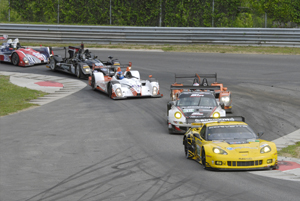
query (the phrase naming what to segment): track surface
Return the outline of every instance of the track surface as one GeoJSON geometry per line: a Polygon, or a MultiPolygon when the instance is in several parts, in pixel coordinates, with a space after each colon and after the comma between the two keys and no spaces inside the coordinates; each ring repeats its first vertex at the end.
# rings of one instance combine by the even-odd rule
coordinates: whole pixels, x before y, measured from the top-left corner
{"type": "MultiPolygon", "coordinates": [[[[182,142],[182,135],[171,135],[167,133],[166,114],[166,104],[169,99],[170,85],[174,80],[174,73],[218,73],[218,81],[223,83],[232,91],[234,104],[234,115],[243,115],[256,132],[264,131],[263,139],[274,140],[300,128],[300,75],[300,56],[219,54],[137,52],[114,51],[93,51],[102,59],[111,54],[125,63],[132,60],[134,69],[138,69],[145,80],[150,73],[159,80],[163,98],[155,99],[136,99],[113,101],[101,92],[94,92],[89,86],[71,95],[40,107],[0,118],[0,200],[10,201],[23,200],[33,201],[68,200],[76,201],[109,200],[178,200],[182,201],[203,200],[209,201],[216,200],[262,200],[266,201],[283,200],[299,201],[300,183],[264,177],[241,171],[235,172],[222,172],[206,171],[196,162],[185,159],[182,142]]],[[[52,72],[43,65],[25,68],[0,63],[0,71],[9,71],[59,76],[77,79],[65,73],[52,72]]]]}

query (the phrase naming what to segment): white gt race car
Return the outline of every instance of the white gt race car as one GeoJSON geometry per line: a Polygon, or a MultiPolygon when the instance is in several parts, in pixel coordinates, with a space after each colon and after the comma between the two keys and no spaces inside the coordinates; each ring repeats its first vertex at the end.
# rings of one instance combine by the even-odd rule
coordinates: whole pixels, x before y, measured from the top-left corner
{"type": "Polygon", "coordinates": [[[178,96],[177,100],[168,102],[167,107],[168,129],[169,133],[184,133],[190,128],[192,123],[197,123],[202,122],[203,118],[208,118],[210,117],[215,118],[224,117],[226,116],[226,112],[223,104],[217,101],[214,95],[214,91],[218,86],[213,87],[211,86],[171,86],[171,90],[183,90],[178,96]]]}
{"type": "Polygon", "coordinates": [[[160,94],[159,82],[150,75],[148,80],[141,80],[139,71],[135,70],[131,70],[131,65],[127,67],[108,67],[104,66],[100,68],[93,68],[92,74],[89,78],[89,85],[95,90],[99,90],[107,94],[112,99],[121,99],[141,97],[162,97],[162,94],[160,94]],[[123,73],[120,68],[126,68],[126,71],[123,73]]]}

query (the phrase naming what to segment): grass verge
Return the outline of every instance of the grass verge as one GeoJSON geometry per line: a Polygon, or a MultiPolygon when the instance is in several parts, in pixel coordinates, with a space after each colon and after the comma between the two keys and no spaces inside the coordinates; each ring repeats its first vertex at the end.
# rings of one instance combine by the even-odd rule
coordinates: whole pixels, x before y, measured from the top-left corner
{"type": "Polygon", "coordinates": [[[278,150],[278,155],[281,156],[285,157],[300,158],[300,142],[297,142],[297,143],[293,145],[289,145],[289,146],[284,148],[279,151],[278,150]]]}
{"type": "MultiPolygon", "coordinates": [[[[221,53],[244,54],[270,54],[293,55],[300,55],[300,48],[296,47],[283,47],[269,46],[271,47],[263,46],[242,46],[220,45],[167,45],[169,44],[161,45],[153,45],[131,44],[94,44],[86,43],[84,48],[100,48],[123,49],[139,49],[158,50],[162,50],[168,52],[183,52],[206,53],[221,53]]],[[[44,46],[61,47],[65,47],[71,45],[79,46],[80,42],[77,44],[64,44],[54,43],[22,42],[21,46],[38,46],[42,45],[44,46]]]]}
{"type": "Polygon", "coordinates": [[[9,114],[28,108],[32,106],[36,106],[36,104],[29,103],[28,101],[41,97],[47,94],[47,93],[22,87],[17,86],[13,84],[9,81],[9,76],[6,76],[0,75],[0,116],[8,115],[9,114]]]}

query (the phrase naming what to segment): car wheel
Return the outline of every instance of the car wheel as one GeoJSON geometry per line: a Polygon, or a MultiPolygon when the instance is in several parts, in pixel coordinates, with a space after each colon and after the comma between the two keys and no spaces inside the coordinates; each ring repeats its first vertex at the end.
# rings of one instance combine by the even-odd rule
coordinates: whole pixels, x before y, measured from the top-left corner
{"type": "Polygon", "coordinates": [[[190,152],[190,148],[189,150],[190,146],[191,145],[189,145],[187,140],[185,140],[184,149],[185,153],[185,157],[188,159],[192,159],[193,157],[191,153],[190,152]]]}
{"type": "Polygon", "coordinates": [[[17,53],[13,53],[12,57],[11,58],[12,64],[16,66],[18,66],[19,62],[19,57],[17,53]]]}
{"type": "Polygon", "coordinates": [[[167,121],[168,129],[169,134],[173,134],[174,130],[173,132],[173,128],[169,128],[169,121],[167,121]]]}
{"type": "Polygon", "coordinates": [[[56,66],[56,62],[54,58],[52,57],[51,57],[49,62],[49,66],[52,71],[55,71],[56,66]]]}
{"type": "Polygon", "coordinates": [[[95,86],[96,82],[95,84],[95,78],[93,74],[92,79],[91,86],[93,90],[96,90],[96,84],[95,86]]]}
{"type": "Polygon", "coordinates": [[[109,81],[108,86],[108,90],[107,88],[108,96],[108,97],[112,99],[112,85],[109,81]]]}
{"type": "Polygon", "coordinates": [[[77,64],[76,66],[75,73],[77,78],[80,78],[81,76],[81,69],[80,64],[77,64]]]}
{"type": "Polygon", "coordinates": [[[205,151],[203,148],[202,151],[201,157],[203,168],[206,169],[207,168],[206,163],[206,158],[205,151]]]}

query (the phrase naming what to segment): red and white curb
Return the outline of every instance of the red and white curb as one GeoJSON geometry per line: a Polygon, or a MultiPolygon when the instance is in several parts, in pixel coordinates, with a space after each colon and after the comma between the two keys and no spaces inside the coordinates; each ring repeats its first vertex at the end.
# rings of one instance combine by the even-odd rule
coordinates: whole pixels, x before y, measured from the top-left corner
{"type": "MultiPolygon", "coordinates": [[[[262,176],[270,177],[279,179],[296,181],[300,182],[300,159],[294,158],[284,157],[280,157],[279,155],[278,160],[278,164],[279,168],[276,170],[256,171],[250,172],[250,173],[262,176]]],[[[277,139],[273,141],[276,145],[278,150],[279,150],[290,145],[292,145],[299,141],[300,141],[300,129],[299,129],[287,135],[277,139]]]]}
{"type": "Polygon", "coordinates": [[[24,73],[10,72],[0,71],[0,75],[10,76],[10,80],[13,84],[31,89],[38,90],[45,92],[49,94],[39,98],[30,101],[30,103],[38,104],[39,105],[43,105],[67,96],[72,94],[78,91],[87,86],[86,83],[77,79],[68,79],[70,78],[52,76],[35,74],[24,73]]]}

